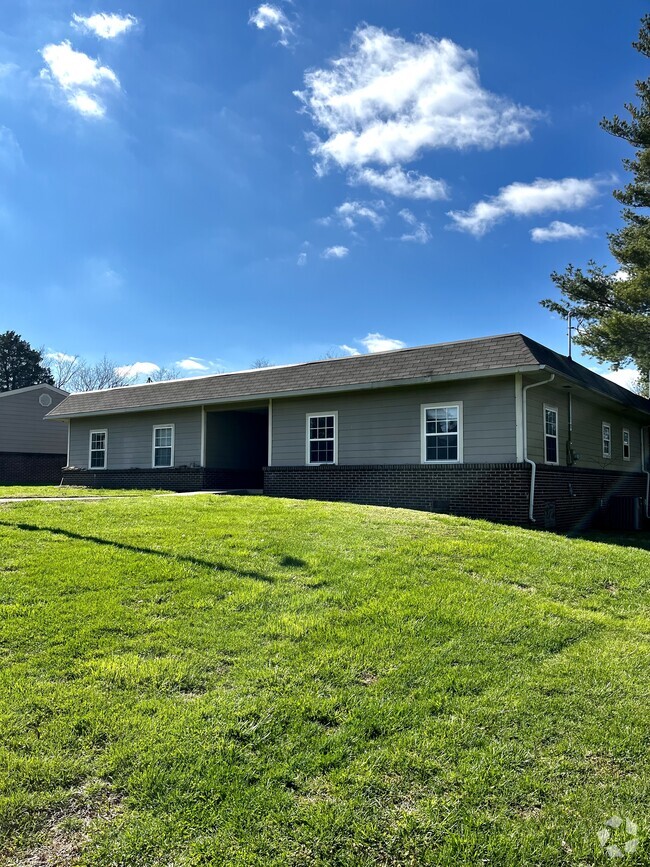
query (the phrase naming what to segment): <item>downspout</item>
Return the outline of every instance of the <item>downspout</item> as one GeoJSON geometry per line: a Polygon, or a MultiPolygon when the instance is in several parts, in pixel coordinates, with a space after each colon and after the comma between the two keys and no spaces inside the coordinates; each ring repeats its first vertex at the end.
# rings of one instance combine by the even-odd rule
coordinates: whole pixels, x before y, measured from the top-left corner
{"type": "MultiPolygon", "coordinates": [[[[533,517],[536,474],[536,463],[528,457],[527,404],[527,391],[532,388],[551,383],[555,378],[555,374],[551,374],[549,379],[527,385],[523,389],[523,429],[524,451],[524,461],[531,466],[531,474],[529,500],[529,520],[533,523],[537,523],[533,517]]],[[[558,444],[559,442],[559,430],[558,432],[558,444]]]]}
{"type": "Polygon", "coordinates": [[[648,431],[650,434],[650,426],[644,427],[642,426],[640,431],[641,441],[641,468],[643,473],[645,473],[647,480],[646,485],[645,508],[645,515],[646,519],[650,519],[650,513],[649,509],[650,505],[650,472],[647,468],[645,450],[645,440],[644,431],[648,431]]]}

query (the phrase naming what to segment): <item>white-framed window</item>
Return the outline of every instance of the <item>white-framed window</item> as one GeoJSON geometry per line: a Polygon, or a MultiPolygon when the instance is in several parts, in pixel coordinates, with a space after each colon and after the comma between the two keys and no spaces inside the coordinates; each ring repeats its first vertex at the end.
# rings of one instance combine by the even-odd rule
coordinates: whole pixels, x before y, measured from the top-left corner
{"type": "Polygon", "coordinates": [[[558,409],[555,407],[544,405],[544,459],[547,464],[559,464],[558,435],[558,409]]]}
{"type": "Polygon", "coordinates": [[[631,457],[631,448],[630,431],[627,429],[623,429],[622,434],[622,442],[623,460],[629,461],[631,457]]]}
{"type": "Polygon", "coordinates": [[[152,464],[153,467],[174,467],[174,441],[175,437],[174,424],[170,425],[157,425],[153,427],[152,464]]]}
{"type": "Polygon", "coordinates": [[[612,458],[611,426],[609,423],[602,422],[602,456],[605,458],[612,458]]]}
{"type": "Polygon", "coordinates": [[[434,404],[422,405],[421,459],[423,463],[448,463],[463,462],[463,442],[462,429],[463,423],[462,402],[454,404],[434,404]]]}
{"type": "Polygon", "coordinates": [[[107,430],[92,430],[89,434],[89,469],[106,469],[107,445],[107,430]]]}
{"type": "Polygon", "coordinates": [[[307,414],[306,419],[306,435],[307,439],[306,458],[307,464],[336,464],[338,460],[338,434],[337,430],[338,424],[338,414],[335,410],[331,412],[307,414]]]}

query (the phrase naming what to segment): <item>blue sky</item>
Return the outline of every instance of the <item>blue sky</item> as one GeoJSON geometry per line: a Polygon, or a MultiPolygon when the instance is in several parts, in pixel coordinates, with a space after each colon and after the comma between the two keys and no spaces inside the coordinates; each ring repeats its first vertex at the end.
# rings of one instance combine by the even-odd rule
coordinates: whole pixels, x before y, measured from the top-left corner
{"type": "Polygon", "coordinates": [[[565,326],[537,304],[554,291],[549,272],[591,259],[610,264],[605,235],[619,226],[619,208],[611,194],[628,148],[599,129],[599,118],[621,112],[636,80],[647,73],[632,45],[646,4],[572,1],[564,4],[421,0],[297,0],[264,4],[207,0],[109,3],[23,0],[3,5],[0,20],[0,330],[15,329],[34,345],[93,359],[107,354],[120,365],[180,365],[187,374],[246,368],[259,356],[281,364],[317,358],[330,351],[357,352],[520,331],[565,352],[565,326]]]}

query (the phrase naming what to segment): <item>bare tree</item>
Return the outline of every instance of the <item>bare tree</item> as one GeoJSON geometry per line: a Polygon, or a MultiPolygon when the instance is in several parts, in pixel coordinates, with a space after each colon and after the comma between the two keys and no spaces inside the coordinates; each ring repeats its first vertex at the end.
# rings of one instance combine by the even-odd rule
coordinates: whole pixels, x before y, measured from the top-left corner
{"type": "Polygon", "coordinates": [[[91,391],[125,386],[133,384],[137,378],[121,370],[116,364],[105,355],[102,359],[94,364],[78,359],[76,368],[69,382],[72,390],[79,392],[91,391]]]}
{"type": "Polygon", "coordinates": [[[78,366],[80,362],[79,356],[70,356],[63,353],[49,353],[47,357],[49,368],[53,378],[55,386],[62,389],[66,389],[71,386],[78,366]]]}
{"type": "Polygon", "coordinates": [[[182,371],[176,366],[168,368],[166,367],[161,367],[156,371],[152,372],[148,378],[147,382],[155,383],[165,381],[176,380],[181,377],[182,371]]]}
{"type": "Polygon", "coordinates": [[[343,353],[341,351],[338,347],[332,347],[320,356],[318,360],[331,360],[343,357],[343,353]]]}
{"type": "Polygon", "coordinates": [[[252,366],[253,369],[258,369],[267,368],[272,366],[271,362],[268,358],[264,357],[259,357],[253,361],[252,366]]]}

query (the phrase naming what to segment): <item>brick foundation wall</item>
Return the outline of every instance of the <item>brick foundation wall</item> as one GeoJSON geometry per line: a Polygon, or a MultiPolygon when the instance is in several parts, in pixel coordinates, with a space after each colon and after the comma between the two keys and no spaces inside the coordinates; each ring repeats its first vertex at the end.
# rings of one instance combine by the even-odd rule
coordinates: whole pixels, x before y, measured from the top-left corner
{"type": "Polygon", "coordinates": [[[623,530],[616,519],[613,498],[622,497],[644,499],[646,491],[647,478],[644,474],[570,467],[552,467],[538,464],[537,471],[534,516],[538,524],[563,530],[581,531],[593,527],[604,530],[623,530]]]}
{"type": "Polygon", "coordinates": [[[339,501],[410,508],[485,519],[496,522],[568,531],[581,531],[597,523],[603,529],[622,529],[608,525],[608,510],[600,507],[614,496],[643,497],[647,478],[643,474],[556,467],[538,466],[534,510],[535,524],[531,525],[528,517],[531,467],[524,463],[505,464],[420,465],[281,467],[269,467],[264,470],[264,493],[271,496],[339,501]]]}
{"type": "Polygon", "coordinates": [[[96,488],[127,489],[159,489],[180,492],[201,490],[203,486],[203,476],[204,470],[200,468],[172,468],[166,469],[148,468],[141,469],[107,470],[63,469],[63,484],[84,486],[96,488]]]}
{"type": "Polygon", "coordinates": [[[62,470],[66,463],[68,457],[64,454],[23,453],[4,452],[0,454],[0,484],[41,485],[58,485],[62,477],[62,470]]]}
{"type": "Polygon", "coordinates": [[[262,489],[263,475],[261,470],[256,471],[202,468],[155,468],[111,470],[64,469],[62,474],[64,484],[101,488],[124,489],[159,489],[179,492],[196,491],[204,489],[262,489]]]}

